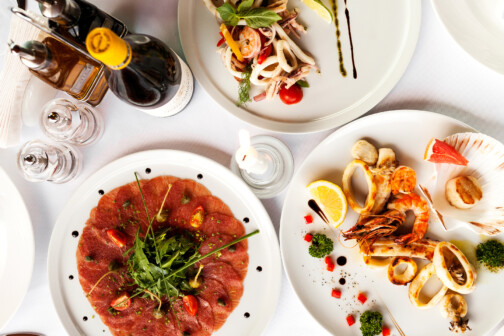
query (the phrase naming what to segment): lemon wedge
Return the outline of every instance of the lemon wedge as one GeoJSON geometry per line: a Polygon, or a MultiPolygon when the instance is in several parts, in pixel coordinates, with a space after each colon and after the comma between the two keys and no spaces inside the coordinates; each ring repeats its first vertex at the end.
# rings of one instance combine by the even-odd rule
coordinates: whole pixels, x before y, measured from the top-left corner
{"type": "Polygon", "coordinates": [[[333,15],[331,11],[319,0],[302,0],[302,2],[306,4],[309,8],[313,10],[323,19],[329,24],[333,22],[333,15]]]}
{"type": "Polygon", "coordinates": [[[312,197],[327,217],[331,224],[336,228],[341,225],[345,219],[348,207],[346,198],[342,190],[339,186],[324,180],[319,180],[311,183],[306,187],[312,197]]]}

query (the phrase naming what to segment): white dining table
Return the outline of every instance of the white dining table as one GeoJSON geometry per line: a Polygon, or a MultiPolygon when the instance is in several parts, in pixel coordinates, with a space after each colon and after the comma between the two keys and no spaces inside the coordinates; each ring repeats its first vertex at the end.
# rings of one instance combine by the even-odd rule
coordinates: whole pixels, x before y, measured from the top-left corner
{"type": "MultiPolygon", "coordinates": [[[[52,230],[65,203],[86,178],[106,164],[127,154],[150,149],[176,149],[203,155],[225,166],[229,166],[231,158],[238,146],[238,130],[247,128],[252,135],[267,134],[282,140],[292,151],[296,169],[314,148],[334,130],[308,134],[287,134],[273,133],[247,124],[220,108],[196,81],[193,99],[182,112],[172,117],[161,119],[140,112],[120,101],[110,91],[98,108],[104,116],[106,127],[102,139],[97,143],[81,149],[84,159],[84,166],[79,176],[66,184],[32,183],[23,179],[16,165],[16,155],[21,144],[33,139],[45,139],[39,127],[23,127],[19,145],[0,150],[0,164],[20,190],[31,216],[35,240],[35,261],[30,285],[23,302],[11,320],[0,332],[36,331],[49,336],[66,334],[55,310],[50,295],[47,268],[48,249],[52,230]]],[[[466,54],[453,40],[437,18],[430,1],[422,0],[422,21],[418,43],[411,62],[402,78],[390,93],[367,114],[398,109],[412,109],[432,111],[456,118],[483,132],[504,142],[504,76],[485,67],[466,54]]],[[[163,40],[183,58],[183,53],[179,39],[177,19],[178,0],[90,0],[94,3],[124,21],[131,31],[153,35],[163,40]]],[[[324,335],[328,334],[307,312],[295,294],[288,280],[282,270],[281,290],[277,308],[263,334],[268,335],[324,335]]],[[[282,206],[285,196],[285,191],[275,197],[262,201],[278,233],[282,206]]],[[[0,32],[8,31],[9,21],[1,20],[0,32]]],[[[489,335],[495,335],[496,328],[489,335]]]]}

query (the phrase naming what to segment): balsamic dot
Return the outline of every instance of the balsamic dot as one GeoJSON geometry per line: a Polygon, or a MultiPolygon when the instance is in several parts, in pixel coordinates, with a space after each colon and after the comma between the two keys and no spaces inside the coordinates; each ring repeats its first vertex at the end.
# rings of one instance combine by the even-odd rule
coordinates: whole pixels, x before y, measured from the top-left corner
{"type": "Polygon", "coordinates": [[[345,256],[341,256],[337,258],[337,264],[340,266],[344,266],[346,264],[347,260],[345,256]]]}
{"type": "Polygon", "coordinates": [[[105,191],[104,193],[104,190],[101,189],[97,192],[101,195],[104,195],[105,191]]]}
{"type": "Polygon", "coordinates": [[[250,315],[247,311],[244,315],[245,318],[249,318],[250,316],[250,315]]]}
{"type": "Polygon", "coordinates": [[[70,280],[73,280],[74,278],[73,274],[72,276],[71,274],[69,277],[70,280]]]}
{"type": "Polygon", "coordinates": [[[145,172],[148,174],[150,174],[151,173],[151,169],[150,168],[146,168],[145,172]]]}
{"type": "Polygon", "coordinates": [[[79,236],[79,232],[77,231],[73,231],[72,234],[73,237],[75,238],[79,236]]]}
{"type": "Polygon", "coordinates": [[[198,174],[197,177],[198,179],[202,179],[203,177],[203,175],[202,174],[198,174]]]}
{"type": "Polygon", "coordinates": [[[244,217],[246,218],[243,218],[243,222],[248,223],[250,222],[248,221],[250,221],[248,217],[244,217]]]}
{"type": "Polygon", "coordinates": [[[343,285],[347,282],[346,281],[345,278],[340,278],[339,281],[340,284],[343,285]]]}
{"type": "Polygon", "coordinates": [[[87,315],[86,317],[85,315],[83,318],[84,321],[87,321],[88,319],[87,315]]]}
{"type": "Polygon", "coordinates": [[[259,266],[255,269],[259,272],[262,272],[262,268],[263,267],[259,266]]]}

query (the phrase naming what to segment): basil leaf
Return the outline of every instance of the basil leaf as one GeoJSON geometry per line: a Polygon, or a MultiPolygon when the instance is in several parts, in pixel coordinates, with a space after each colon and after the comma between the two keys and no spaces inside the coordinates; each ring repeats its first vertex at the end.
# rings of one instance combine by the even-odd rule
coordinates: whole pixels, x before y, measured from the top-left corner
{"type": "Polygon", "coordinates": [[[281,19],[281,17],[276,13],[272,11],[265,8],[255,8],[246,13],[244,16],[242,16],[248,26],[255,29],[258,28],[271,26],[272,24],[281,19]]]}
{"type": "Polygon", "coordinates": [[[226,25],[235,26],[237,25],[240,19],[238,15],[237,16],[236,11],[233,6],[228,3],[226,3],[221,6],[217,8],[217,10],[220,16],[226,25]]]}
{"type": "Polygon", "coordinates": [[[239,5],[237,10],[239,14],[243,14],[250,10],[254,2],[254,0],[243,0],[240,5],[239,5]]]}
{"type": "Polygon", "coordinates": [[[301,87],[305,88],[309,88],[309,85],[307,81],[301,80],[299,80],[295,83],[301,87]]]}

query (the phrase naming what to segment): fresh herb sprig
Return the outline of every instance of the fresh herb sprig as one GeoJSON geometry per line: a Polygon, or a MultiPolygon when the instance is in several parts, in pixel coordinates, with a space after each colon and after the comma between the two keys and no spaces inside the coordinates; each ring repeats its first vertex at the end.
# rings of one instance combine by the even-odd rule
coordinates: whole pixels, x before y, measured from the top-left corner
{"type": "Polygon", "coordinates": [[[330,254],[333,250],[333,241],[324,234],[317,233],[313,235],[312,239],[312,243],[309,248],[309,254],[313,257],[318,258],[322,258],[325,256],[330,254]]]}
{"type": "Polygon", "coordinates": [[[243,0],[236,10],[230,3],[226,3],[216,9],[226,25],[231,26],[236,26],[242,18],[244,19],[247,25],[252,28],[262,28],[271,26],[274,23],[282,19],[278,14],[273,11],[266,8],[251,8],[255,0],[243,0]]]}
{"type": "Polygon", "coordinates": [[[250,91],[251,85],[250,79],[252,71],[252,67],[248,64],[242,73],[242,77],[240,82],[239,83],[239,99],[238,106],[242,106],[251,101],[250,95],[250,91]]]}

